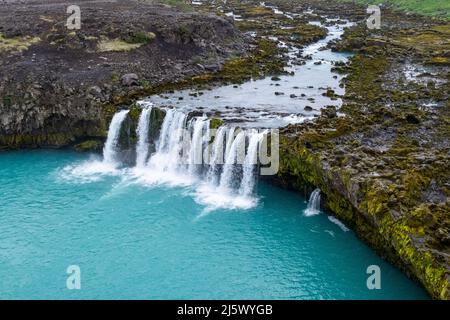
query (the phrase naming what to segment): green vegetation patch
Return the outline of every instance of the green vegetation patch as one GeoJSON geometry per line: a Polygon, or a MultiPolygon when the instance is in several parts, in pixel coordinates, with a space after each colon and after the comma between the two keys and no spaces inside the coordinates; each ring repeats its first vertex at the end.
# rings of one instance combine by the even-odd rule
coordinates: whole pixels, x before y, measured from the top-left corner
{"type": "Polygon", "coordinates": [[[151,43],[156,37],[155,33],[149,32],[138,32],[124,39],[116,38],[112,39],[105,37],[101,37],[101,38],[97,45],[97,50],[100,52],[125,52],[134,50],[144,45],[151,43]]]}
{"type": "Polygon", "coordinates": [[[124,41],[120,39],[114,39],[102,38],[104,39],[100,40],[97,46],[97,50],[100,52],[126,52],[134,50],[142,46],[144,44],[140,43],[129,43],[124,41]]]}
{"type": "Polygon", "coordinates": [[[38,37],[34,37],[28,36],[21,37],[7,38],[1,33],[0,34],[0,53],[5,52],[21,52],[26,50],[31,46],[40,42],[42,40],[38,37]]]}
{"type": "MultiPolygon", "coordinates": [[[[381,3],[391,5],[395,8],[405,11],[410,12],[426,15],[447,18],[445,19],[450,19],[450,1],[446,0],[386,0],[382,1],[378,0],[355,0],[359,3],[364,4],[369,4],[378,5],[381,3]]],[[[356,1],[354,0],[339,0],[342,1],[347,1],[345,2],[356,1]]]]}

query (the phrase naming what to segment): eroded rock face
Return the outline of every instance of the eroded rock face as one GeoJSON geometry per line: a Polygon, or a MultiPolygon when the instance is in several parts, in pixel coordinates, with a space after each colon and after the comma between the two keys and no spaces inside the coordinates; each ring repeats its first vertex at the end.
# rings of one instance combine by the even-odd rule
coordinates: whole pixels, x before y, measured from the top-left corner
{"type": "Polygon", "coordinates": [[[201,60],[213,71],[217,71],[231,54],[243,54],[248,48],[242,36],[229,20],[212,15],[180,11],[170,7],[129,0],[117,2],[103,1],[83,1],[80,5],[82,15],[82,26],[80,30],[68,30],[65,25],[68,16],[65,12],[71,1],[44,1],[32,0],[25,4],[15,1],[0,6],[0,36],[7,40],[4,45],[0,44],[0,148],[34,147],[43,146],[59,147],[75,143],[80,139],[100,138],[105,136],[108,122],[114,110],[107,106],[136,93],[149,91],[153,86],[167,82],[174,82],[204,72],[205,67],[199,66],[197,61],[201,60]]]}

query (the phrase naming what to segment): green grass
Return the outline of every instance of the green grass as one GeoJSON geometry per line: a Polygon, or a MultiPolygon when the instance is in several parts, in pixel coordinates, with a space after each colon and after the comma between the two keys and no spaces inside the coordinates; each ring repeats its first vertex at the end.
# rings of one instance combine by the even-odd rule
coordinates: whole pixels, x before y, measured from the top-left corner
{"type": "MultiPolygon", "coordinates": [[[[384,3],[392,5],[396,8],[400,9],[404,11],[417,13],[420,14],[445,18],[450,20],[450,0],[355,0],[359,3],[372,4],[377,4],[384,3]]],[[[352,0],[339,0],[342,1],[354,1],[352,0]]]]}
{"type": "Polygon", "coordinates": [[[140,0],[143,2],[157,4],[162,4],[169,5],[173,7],[176,7],[180,9],[185,11],[189,11],[192,10],[192,6],[184,0],[140,0]]]}

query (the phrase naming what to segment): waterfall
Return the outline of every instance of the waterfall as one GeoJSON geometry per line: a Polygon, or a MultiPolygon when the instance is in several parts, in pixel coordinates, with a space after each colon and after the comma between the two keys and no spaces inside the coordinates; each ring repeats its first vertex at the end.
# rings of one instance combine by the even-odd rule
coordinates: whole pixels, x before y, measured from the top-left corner
{"type": "Polygon", "coordinates": [[[305,216],[312,216],[316,215],[320,213],[320,200],[321,198],[320,193],[322,192],[318,188],[314,190],[310,197],[307,208],[304,212],[305,216]]]}
{"type": "Polygon", "coordinates": [[[235,178],[235,172],[239,163],[242,164],[242,155],[245,151],[245,132],[241,131],[237,136],[232,143],[226,158],[222,175],[221,174],[220,186],[222,189],[227,188],[231,188],[233,185],[233,178],[235,178]]]}
{"type": "Polygon", "coordinates": [[[148,165],[161,172],[166,171],[175,171],[183,162],[183,153],[182,155],[183,148],[184,132],[187,116],[187,115],[181,112],[171,109],[167,111],[162,127],[158,143],[157,152],[150,159],[148,165]]]}
{"type": "Polygon", "coordinates": [[[255,182],[255,171],[257,166],[258,160],[258,151],[259,145],[265,135],[258,133],[255,129],[248,134],[250,135],[248,148],[246,157],[244,162],[243,171],[243,177],[241,183],[240,189],[240,193],[247,196],[252,194],[254,188],[255,182]]]}
{"type": "Polygon", "coordinates": [[[130,110],[124,110],[119,112],[114,115],[111,123],[109,128],[107,140],[104,147],[103,151],[103,155],[104,159],[103,160],[105,163],[114,164],[116,163],[116,157],[117,151],[116,149],[120,135],[120,131],[122,124],[130,110]]]}
{"type": "Polygon", "coordinates": [[[149,134],[151,106],[142,110],[137,130],[138,142],[136,148],[137,161],[136,168],[133,173],[138,182],[152,185],[157,184],[167,184],[175,186],[195,186],[194,191],[196,201],[209,207],[218,208],[250,208],[256,205],[257,201],[253,194],[257,176],[258,152],[265,133],[261,133],[254,129],[245,129],[223,126],[219,127],[212,138],[213,131],[210,127],[211,120],[204,116],[193,117],[190,121],[188,114],[174,109],[167,109],[156,144],[155,154],[149,155],[149,134]]]}
{"type": "Polygon", "coordinates": [[[121,130],[129,110],[119,111],[113,116],[104,148],[104,155],[103,160],[88,161],[78,166],[67,168],[67,175],[85,181],[95,181],[103,175],[117,175],[128,174],[137,183],[151,186],[159,184],[188,187],[196,202],[206,206],[205,210],[228,209],[250,209],[257,205],[258,201],[253,195],[257,177],[258,154],[265,132],[260,133],[255,129],[244,129],[236,127],[221,126],[215,131],[210,126],[211,120],[204,116],[190,118],[188,114],[174,109],[165,109],[166,113],[161,125],[160,133],[158,139],[150,142],[151,114],[154,110],[150,104],[142,104],[142,110],[136,129],[137,140],[136,149],[136,166],[131,170],[120,170],[118,160],[119,142],[121,130]],[[149,146],[155,143],[155,152],[151,155],[149,146]]]}
{"type": "Polygon", "coordinates": [[[232,145],[235,138],[235,128],[233,127],[228,131],[227,135],[227,139],[225,153],[225,159],[227,159],[232,145]]]}
{"type": "Polygon", "coordinates": [[[152,107],[147,107],[142,110],[140,117],[138,125],[136,133],[137,133],[138,140],[136,148],[136,167],[144,167],[147,161],[148,156],[149,152],[149,140],[148,142],[149,136],[150,122],[150,118],[152,107]]]}
{"type": "Polygon", "coordinates": [[[206,117],[200,117],[202,118],[197,118],[192,121],[191,125],[193,132],[192,138],[189,155],[189,162],[188,160],[189,167],[189,171],[191,175],[195,175],[198,171],[200,166],[204,164],[203,159],[203,145],[207,135],[209,136],[208,131],[209,126],[209,122],[206,117]],[[204,134],[204,130],[206,127],[206,134],[204,134]]]}
{"type": "Polygon", "coordinates": [[[175,115],[175,110],[171,109],[170,109],[166,111],[166,115],[163,122],[161,129],[160,138],[159,136],[157,151],[160,152],[164,151],[165,148],[167,148],[167,144],[169,137],[169,130],[173,123],[173,119],[175,115]]]}
{"type": "Polygon", "coordinates": [[[222,126],[217,130],[212,149],[212,153],[209,164],[210,166],[207,175],[207,181],[213,185],[218,185],[218,179],[220,171],[219,170],[219,165],[223,165],[224,161],[224,143],[225,135],[227,132],[227,128],[222,126]]]}

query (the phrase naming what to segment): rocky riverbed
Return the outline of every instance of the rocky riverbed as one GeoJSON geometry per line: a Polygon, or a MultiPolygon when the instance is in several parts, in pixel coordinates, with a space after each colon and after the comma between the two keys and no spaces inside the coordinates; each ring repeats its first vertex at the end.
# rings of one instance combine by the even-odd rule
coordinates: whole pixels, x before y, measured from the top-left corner
{"type": "MultiPolygon", "coordinates": [[[[136,121],[141,111],[135,101],[151,94],[173,95],[181,89],[210,90],[216,85],[236,85],[270,75],[279,86],[278,92],[286,90],[276,77],[288,74],[285,67],[293,61],[289,54],[291,47],[302,48],[327,36],[327,30],[311,21],[339,23],[353,22],[356,26],[346,29],[342,39],[328,43],[326,49],[354,54],[347,62],[334,64],[332,70],[343,79],[339,83],[345,88],[340,105],[320,106],[317,116],[302,123],[294,123],[281,130],[281,168],[277,176],[270,179],[273,183],[308,194],[318,186],[324,195],[322,203],[380,254],[422,284],[434,299],[450,299],[450,141],[449,82],[450,59],[450,24],[445,21],[383,10],[382,30],[368,30],[365,26],[366,8],[347,3],[299,0],[295,1],[274,0],[263,5],[256,1],[228,1],[224,4],[204,2],[186,11],[142,1],[82,1],[84,27],[76,32],[66,30],[65,1],[32,1],[25,6],[17,1],[0,7],[0,125],[0,149],[74,146],[80,149],[96,149],[102,145],[113,112],[125,104],[131,106],[130,117],[136,121]]],[[[300,53],[295,62],[302,65],[309,59],[300,53]]],[[[332,98],[336,93],[326,92],[332,98]]]]}

